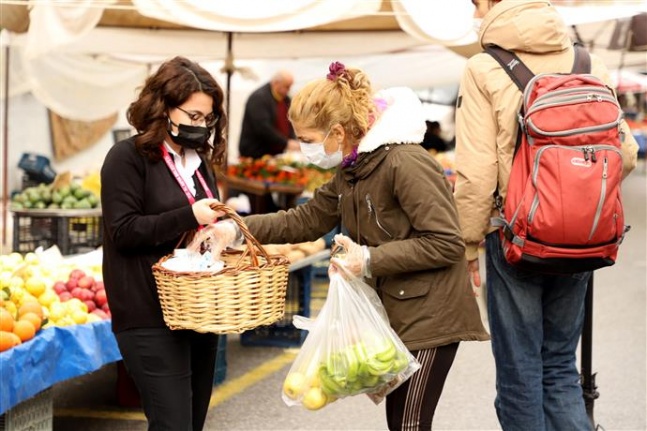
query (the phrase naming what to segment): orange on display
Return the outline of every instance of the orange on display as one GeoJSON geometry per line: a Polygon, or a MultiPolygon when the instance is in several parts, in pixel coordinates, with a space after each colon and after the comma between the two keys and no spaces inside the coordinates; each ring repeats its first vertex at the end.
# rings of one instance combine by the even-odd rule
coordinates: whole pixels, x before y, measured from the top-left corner
{"type": "Polygon", "coordinates": [[[43,315],[43,311],[42,307],[40,303],[36,301],[30,301],[22,303],[18,310],[18,319],[25,313],[32,312],[38,315],[42,321],[43,315]]]}
{"type": "Polygon", "coordinates": [[[9,311],[4,308],[0,308],[0,331],[4,331],[11,332],[13,331],[14,323],[15,319],[9,311]]]}
{"type": "Polygon", "coordinates": [[[12,332],[0,331],[0,352],[2,352],[16,346],[17,345],[21,344],[21,340],[17,335],[12,332]]]}
{"type": "Polygon", "coordinates": [[[35,336],[36,332],[35,325],[34,327],[33,323],[27,320],[17,320],[14,325],[13,333],[17,335],[23,343],[24,342],[30,340],[35,336]]]}
{"type": "Polygon", "coordinates": [[[26,320],[30,322],[34,325],[36,331],[37,331],[41,328],[43,319],[35,313],[33,312],[27,312],[23,314],[23,315],[19,317],[19,321],[26,320]]]}

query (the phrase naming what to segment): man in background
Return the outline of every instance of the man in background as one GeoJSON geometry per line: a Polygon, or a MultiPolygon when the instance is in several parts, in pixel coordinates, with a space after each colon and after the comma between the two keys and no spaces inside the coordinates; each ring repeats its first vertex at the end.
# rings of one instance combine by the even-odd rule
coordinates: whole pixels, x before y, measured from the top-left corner
{"type": "MultiPolygon", "coordinates": [[[[479,245],[485,238],[488,319],[496,368],[496,411],[502,430],[509,431],[545,430],[591,431],[593,427],[588,417],[576,362],[576,351],[583,327],[587,286],[592,271],[565,274],[533,271],[513,266],[505,258],[500,234],[490,220],[499,215],[495,203],[495,189],[502,202],[506,200],[513,162],[518,128],[518,110],[524,96],[496,60],[486,53],[473,55],[467,62],[460,85],[456,114],[456,172],[455,198],[464,240],[469,273],[475,286],[482,285],[479,270],[479,245]]],[[[568,29],[558,12],[548,0],[472,0],[479,29],[479,43],[483,49],[490,43],[515,53],[533,73],[569,73],[573,67],[575,53],[568,29]]],[[[623,176],[635,169],[637,146],[626,123],[622,120],[620,127],[626,138],[622,146],[623,176]]],[[[609,81],[608,71],[600,58],[591,55],[591,75],[609,81]]]]}
{"type": "Polygon", "coordinates": [[[289,151],[299,151],[299,145],[292,127],[288,120],[287,115],[291,100],[288,94],[294,81],[292,74],[287,71],[279,71],[272,78],[270,82],[257,89],[251,94],[246,103],[241,132],[239,147],[240,157],[260,158],[264,155],[274,155],[289,151]]]}

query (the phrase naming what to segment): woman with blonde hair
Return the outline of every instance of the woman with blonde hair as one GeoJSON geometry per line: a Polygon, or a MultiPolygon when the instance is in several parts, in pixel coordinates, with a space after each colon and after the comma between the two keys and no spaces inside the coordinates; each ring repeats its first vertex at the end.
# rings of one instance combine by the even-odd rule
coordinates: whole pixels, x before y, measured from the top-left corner
{"type": "MultiPolygon", "coordinates": [[[[334,240],[347,249],[346,267],[376,289],[385,307],[391,325],[422,366],[411,378],[386,397],[387,422],[390,430],[431,430],[433,415],[460,341],[487,340],[488,336],[482,325],[478,309],[465,272],[464,247],[452,195],[452,189],[439,164],[419,145],[425,133],[425,119],[421,103],[413,91],[407,88],[393,88],[374,93],[368,77],[363,71],[336,62],[330,65],[328,76],[308,83],[294,97],[289,112],[302,151],[309,162],[324,168],[338,167],[334,177],[315,192],[313,198],[304,204],[287,211],[246,217],[245,221],[253,235],[263,243],[294,243],[315,240],[341,224],[349,236],[337,235],[334,240]]],[[[239,235],[235,224],[219,222],[206,232],[223,246],[230,244],[239,235]]]]}

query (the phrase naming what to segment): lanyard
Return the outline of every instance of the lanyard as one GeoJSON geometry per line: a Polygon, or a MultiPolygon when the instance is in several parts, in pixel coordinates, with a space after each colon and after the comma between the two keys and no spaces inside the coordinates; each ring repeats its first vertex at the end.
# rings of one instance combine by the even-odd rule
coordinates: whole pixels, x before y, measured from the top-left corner
{"type": "MultiPolygon", "coordinates": [[[[161,146],[164,160],[170,170],[174,176],[176,180],[184,192],[191,205],[195,202],[195,197],[190,193],[189,189],[184,180],[178,171],[176,166],[169,153],[165,145],[163,143],[161,146]]],[[[195,173],[198,179],[208,198],[213,198],[213,195],[202,175],[199,170],[196,169],[195,173]]]]}

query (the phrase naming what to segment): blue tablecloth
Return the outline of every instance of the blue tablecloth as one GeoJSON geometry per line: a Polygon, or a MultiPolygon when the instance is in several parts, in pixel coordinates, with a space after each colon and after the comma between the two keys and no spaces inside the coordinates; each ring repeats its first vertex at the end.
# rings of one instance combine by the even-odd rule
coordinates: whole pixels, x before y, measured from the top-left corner
{"type": "Polygon", "coordinates": [[[95,371],[104,365],[122,359],[110,326],[111,321],[102,321],[89,324],[47,328],[40,331],[34,339],[1,353],[0,354],[0,414],[59,382],[95,371]]]}

